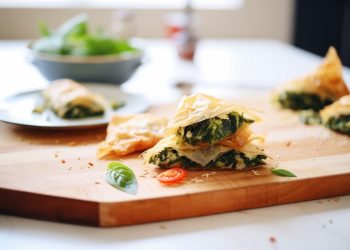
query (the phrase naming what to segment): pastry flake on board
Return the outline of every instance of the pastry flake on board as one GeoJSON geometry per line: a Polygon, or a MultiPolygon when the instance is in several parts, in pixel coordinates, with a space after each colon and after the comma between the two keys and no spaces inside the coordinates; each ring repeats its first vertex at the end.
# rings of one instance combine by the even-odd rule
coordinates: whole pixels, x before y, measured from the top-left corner
{"type": "Polygon", "coordinates": [[[161,138],[168,121],[166,118],[161,117],[151,114],[137,114],[135,115],[117,115],[113,116],[107,128],[107,135],[104,141],[99,144],[97,154],[98,158],[102,158],[108,155],[112,155],[123,156],[138,151],[145,150],[155,145],[161,138]]]}

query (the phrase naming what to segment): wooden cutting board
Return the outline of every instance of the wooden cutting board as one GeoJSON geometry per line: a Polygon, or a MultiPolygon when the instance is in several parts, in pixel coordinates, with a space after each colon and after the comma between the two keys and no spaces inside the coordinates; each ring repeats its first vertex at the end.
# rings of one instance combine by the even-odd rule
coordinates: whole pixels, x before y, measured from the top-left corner
{"type": "MultiPolygon", "coordinates": [[[[289,111],[281,111],[271,106],[266,96],[252,96],[248,98],[242,98],[242,102],[263,111],[264,121],[253,126],[254,132],[266,135],[266,152],[271,158],[267,167],[244,171],[190,171],[184,184],[176,186],[163,186],[154,177],[163,170],[148,165],[144,166],[137,154],[121,159],[135,171],[140,186],[137,195],[126,194],[110,186],[103,178],[108,161],[98,161],[95,156],[97,144],[105,138],[105,128],[76,131],[54,131],[36,130],[0,124],[0,212],[2,213],[48,220],[105,227],[127,225],[205,215],[288,203],[350,194],[350,137],[337,134],[319,126],[305,126],[300,123],[296,114],[289,111]],[[296,173],[297,178],[290,178],[274,176],[270,172],[271,166],[278,166],[296,173]]],[[[151,108],[150,112],[169,115],[175,112],[175,105],[151,108]]]]}

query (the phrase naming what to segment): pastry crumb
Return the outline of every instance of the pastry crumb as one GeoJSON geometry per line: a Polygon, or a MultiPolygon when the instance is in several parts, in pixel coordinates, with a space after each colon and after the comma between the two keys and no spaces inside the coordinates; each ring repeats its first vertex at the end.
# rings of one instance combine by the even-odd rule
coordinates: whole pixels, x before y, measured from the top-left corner
{"type": "Polygon", "coordinates": [[[197,183],[199,182],[203,182],[204,180],[197,178],[193,178],[189,181],[197,183]]]}
{"type": "Polygon", "coordinates": [[[78,143],[74,141],[72,141],[67,144],[67,145],[72,147],[77,145],[78,143]]]}
{"type": "Polygon", "coordinates": [[[260,175],[258,171],[256,170],[251,170],[251,171],[255,176],[259,176],[260,175]]]}

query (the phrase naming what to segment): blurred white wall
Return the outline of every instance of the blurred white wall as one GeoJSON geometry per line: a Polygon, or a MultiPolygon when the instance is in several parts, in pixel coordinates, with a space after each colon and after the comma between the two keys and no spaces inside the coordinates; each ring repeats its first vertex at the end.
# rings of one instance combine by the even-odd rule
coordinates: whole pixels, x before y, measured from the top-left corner
{"type": "MultiPolygon", "coordinates": [[[[286,42],[290,42],[292,38],[294,0],[245,0],[244,5],[238,9],[216,10],[199,10],[195,12],[198,18],[198,36],[204,38],[271,38],[286,42]]],[[[113,9],[67,8],[0,8],[0,39],[29,39],[38,37],[37,24],[39,20],[43,20],[51,27],[56,27],[65,20],[79,13],[85,13],[89,14],[92,25],[96,27],[110,27],[113,13],[117,10],[113,9]]],[[[175,10],[155,9],[133,9],[134,18],[131,24],[134,36],[148,38],[160,38],[165,36],[165,20],[166,14],[175,10]]]]}

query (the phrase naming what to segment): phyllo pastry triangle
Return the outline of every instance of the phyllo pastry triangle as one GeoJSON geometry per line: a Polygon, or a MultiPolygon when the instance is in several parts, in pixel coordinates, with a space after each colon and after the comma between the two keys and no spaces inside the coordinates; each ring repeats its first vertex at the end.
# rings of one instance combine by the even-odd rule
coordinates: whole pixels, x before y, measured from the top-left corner
{"type": "Polygon", "coordinates": [[[257,143],[257,137],[253,136],[249,127],[250,124],[259,119],[251,110],[204,94],[197,94],[190,96],[185,96],[181,101],[174,117],[166,128],[165,137],[161,140],[152,148],[146,151],[143,155],[146,163],[154,164],[163,168],[168,168],[179,166],[189,169],[241,169],[265,165],[264,161],[267,157],[263,151],[257,143]]]}
{"type": "Polygon", "coordinates": [[[301,78],[289,81],[274,92],[274,99],[284,108],[295,110],[300,110],[311,109],[318,112],[323,107],[332,103],[343,96],[349,94],[349,91],[342,77],[342,64],[334,47],[330,47],[323,61],[315,71],[301,78]]]}
{"type": "Polygon", "coordinates": [[[53,82],[43,91],[43,95],[45,99],[46,105],[54,111],[58,116],[63,118],[70,119],[84,118],[102,115],[105,111],[108,104],[107,103],[103,96],[93,93],[88,89],[84,86],[72,80],[66,79],[58,80],[53,82]]]}
{"type": "Polygon", "coordinates": [[[123,156],[134,152],[148,149],[156,144],[161,138],[168,121],[166,118],[161,117],[151,114],[137,114],[135,115],[117,115],[113,116],[107,128],[107,135],[104,141],[99,144],[97,154],[98,158],[102,158],[108,155],[112,155],[123,156]]]}
{"type": "Polygon", "coordinates": [[[350,95],[346,95],[348,96],[344,96],[337,101],[321,110],[320,113],[321,119],[323,124],[330,129],[340,133],[346,134],[350,136],[350,95]]]}
{"type": "Polygon", "coordinates": [[[251,110],[205,94],[195,94],[197,95],[187,96],[181,100],[176,113],[169,123],[165,132],[165,136],[172,135],[176,135],[176,139],[179,148],[205,148],[213,145],[223,143],[223,141],[246,140],[250,133],[248,126],[259,119],[251,110]]]}

